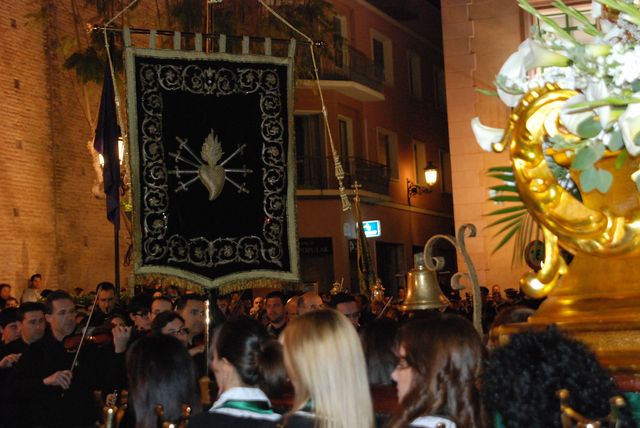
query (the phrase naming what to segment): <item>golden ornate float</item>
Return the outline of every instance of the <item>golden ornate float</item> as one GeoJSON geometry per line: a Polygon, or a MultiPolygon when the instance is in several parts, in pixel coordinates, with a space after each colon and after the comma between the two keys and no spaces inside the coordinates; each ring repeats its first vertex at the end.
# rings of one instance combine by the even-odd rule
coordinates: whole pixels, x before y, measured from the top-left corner
{"type": "Polygon", "coordinates": [[[554,322],[563,330],[588,344],[598,355],[603,363],[613,369],[638,371],[640,367],[640,203],[638,190],[629,176],[640,167],[636,158],[628,157],[620,169],[613,166],[617,153],[608,151],[598,165],[614,174],[613,185],[607,193],[581,191],[582,202],[559,184],[549,166],[549,159],[568,168],[575,153],[570,148],[560,152],[544,148],[543,142],[559,135],[566,141],[579,140],[563,127],[559,119],[560,110],[568,99],[575,95],[576,91],[563,89],[551,83],[525,94],[511,115],[502,141],[493,145],[494,150],[501,151],[508,148],[519,194],[531,214],[542,227],[545,240],[545,253],[543,268],[536,273],[527,273],[520,279],[521,287],[532,297],[548,297],[527,324],[502,326],[495,332],[503,342],[511,334],[522,329],[541,328],[554,322]],[[560,251],[560,247],[573,254],[573,259],[568,266],[560,251]]]}

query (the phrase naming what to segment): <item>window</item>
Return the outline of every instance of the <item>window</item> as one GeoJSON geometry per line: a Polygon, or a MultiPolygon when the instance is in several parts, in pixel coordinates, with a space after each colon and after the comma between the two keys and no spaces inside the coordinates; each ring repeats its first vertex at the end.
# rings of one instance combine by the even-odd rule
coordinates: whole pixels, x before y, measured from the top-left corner
{"type": "Polygon", "coordinates": [[[372,57],[375,65],[381,69],[382,71],[385,83],[389,85],[393,85],[393,67],[392,44],[390,39],[374,30],[371,30],[372,44],[372,57]]]}
{"type": "Polygon", "coordinates": [[[334,47],[335,63],[337,67],[342,68],[348,65],[348,51],[346,42],[348,38],[347,29],[347,22],[345,17],[341,16],[335,16],[333,19],[334,43],[334,47]]]}
{"type": "Polygon", "coordinates": [[[324,145],[324,137],[322,117],[321,114],[295,114],[294,120],[297,160],[297,176],[299,186],[309,188],[321,188],[325,175],[323,167],[324,163],[322,152],[324,145]]]}
{"type": "Polygon", "coordinates": [[[434,67],[434,93],[435,95],[434,100],[436,109],[441,110],[446,110],[446,98],[445,81],[444,72],[442,68],[438,67],[434,67]]]}
{"type": "Polygon", "coordinates": [[[408,52],[408,68],[409,88],[409,92],[411,97],[418,100],[422,99],[422,84],[421,61],[421,57],[411,52],[408,52]]]}
{"type": "Polygon", "coordinates": [[[385,165],[390,169],[390,178],[399,179],[398,170],[398,160],[397,139],[394,133],[382,130],[378,130],[378,163],[385,165]]]}
{"type": "Polygon", "coordinates": [[[414,141],[413,145],[414,151],[414,164],[415,178],[414,182],[421,185],[426,185],[426,182],[424,174],[424,169],[427,165],[426,144],[422,142],[414,141]]]}
{"type": "MultiPolygon", "coordinates": [[[[573,35],[579,42],[588,42],[591,38],[585,32],[581,30],[578,22],[574,17],[568,16],[557,9],[553,8],[539,10],[541,14],[550,18],[573,35]]],[[[587,17],[591,17],[591,1],[587,4],[572,6],[587,17]]],[[[533,18],[535,24],[539,29],[540,22],[537,18],[533,18]]]]}
{"type": "Polygon", "coordinates": [[[347,159],[353,156],[353,143],[352,120],[349,118],[340,116],[338,119],[339,143],[340,143],[340,154],[343,159],[347,159]]]}

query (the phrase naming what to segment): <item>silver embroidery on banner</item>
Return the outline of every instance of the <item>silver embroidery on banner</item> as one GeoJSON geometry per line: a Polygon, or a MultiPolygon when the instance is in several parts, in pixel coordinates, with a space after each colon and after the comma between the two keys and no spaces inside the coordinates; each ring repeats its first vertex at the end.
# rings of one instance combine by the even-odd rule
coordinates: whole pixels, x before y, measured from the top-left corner
{"type": "Polygon", "coordinates": [[[257,264],[264,261],[282,268],[282,243],[286,213],[284,192],[286,188],[286,153],[284,149],[284,137],[285,123],[282,117],[281,97],[278,74],[274,69],[264,70],[245,68],[236,69],[204,67],[196,65],[180,66],[142,63],[139,72],[141,91],[141,107],[143,112],[141,130],[143,168],[142,177],[145,186],[143,200],[144,261],[149,263],[167,258],[168,262],[189,264],[201,267],[214,267],[232,263],[257,264]],[[167,236],[169,199],[168,173],[164,160],[165,156],[162,140],[162,102],[161,89],[165,91],[182,91],[218,97],[233,94],[244,94],[259,93],[260,99],[262,150],[263,209],[265,217],[261,236],[223,237],[211,240],[202,237],[187,239],[177,234],[167,236]]]}

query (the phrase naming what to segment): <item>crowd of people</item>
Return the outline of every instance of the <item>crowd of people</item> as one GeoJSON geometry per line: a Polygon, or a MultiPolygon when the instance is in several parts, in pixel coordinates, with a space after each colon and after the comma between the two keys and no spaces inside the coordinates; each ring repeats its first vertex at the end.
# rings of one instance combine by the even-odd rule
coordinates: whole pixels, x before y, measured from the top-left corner
{"type": "MultiPolygon", "coordinates": [[[[95,309],[80,305],[82,290],[75,290],[73,296],[64,291],[40,291],[40,275],[30,280],[32,290],[18,308],[6,304],[10,296],[0,284],[2,342],[0,346],[0,427],[96,427],[104,406],[119,405],[118,427],[153,428],[163,421],[181,422],[195,428],[216,427],[426,427],[439,428],[562,427],[559,390],[567,390],[569,407],[586,420],[623,427],[636,427],[629,405],[619,405],[612,411],[610,400],[621,395],[611,378],[585,346],[551,328],[543,332],[515,335],[506,346],[492,348],[485,335],[477,332],[469,320],[464,299],[456,299],[444,313],[433,311],[399,312],[394,305],[368,301],[366,296],[342,292],[320,295],[314,290],[287,296],[279,290],[251,297],[251,291],[207,296],[174,287],[145,287],[129,299],[119,297],[112,283],[101,282],[89,296],[95,301],[95,309]],[[381,411],[371,394],[378,387],[395,389],[398,397],[392,411],[381,411]],[[206,301],[210,301],[210,322],[206,322],[206,301]]],[[[512,321],[514,310],[529,311],[513,292],[504,297],[495,289],[485,295],[485,308],[493,308],[496,323],[512,321]]]]}

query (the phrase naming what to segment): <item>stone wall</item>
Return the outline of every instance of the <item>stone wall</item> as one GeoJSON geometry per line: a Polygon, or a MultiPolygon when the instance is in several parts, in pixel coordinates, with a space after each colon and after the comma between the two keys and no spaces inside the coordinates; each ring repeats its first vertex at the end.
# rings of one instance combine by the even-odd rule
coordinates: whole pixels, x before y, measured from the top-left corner
{"type": "MultiPolygon", "coordinates": [[[[444,49],[450,144],[452,163],[455,227],[465,223],[473,223],[478,227],[479,237],[465,240],[478,273],[481,285],[499,284],[502,288],[518,288],[518,279],[527,270],[526,266],[511,267],[512,245],[507,245],[496,253],[491,254],[500,239],[492,237],[497,229],[484,229],[493,219],[486,215],[497,208],[495,204],[488,202],[488,188],[499,183],[485,175],[489,167],[509,164],[508,154],[494,154],[483,152],[476,143],[470,125],[471,118],[478,116],[485,125],[501,128],[506,126],[508,110],[498,99],[477,93],[474,88],[493,89],[493,81],[501,66],[523,39],[522,16],[516,2],[512,0],[447,0],[442,2],[443,39],[444,49]]],[[[460,270],[464,269],[463,261],[459,260],[460,270]]]]}

